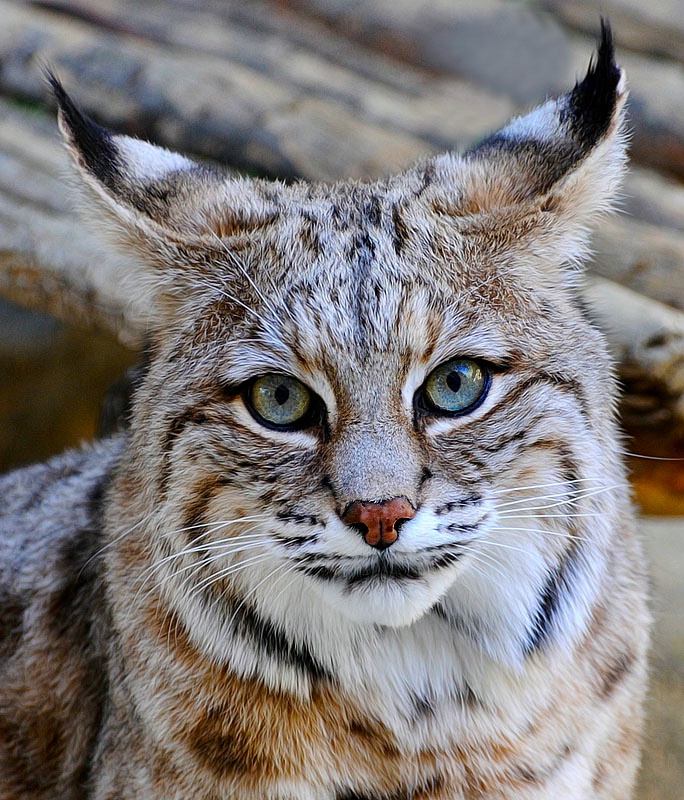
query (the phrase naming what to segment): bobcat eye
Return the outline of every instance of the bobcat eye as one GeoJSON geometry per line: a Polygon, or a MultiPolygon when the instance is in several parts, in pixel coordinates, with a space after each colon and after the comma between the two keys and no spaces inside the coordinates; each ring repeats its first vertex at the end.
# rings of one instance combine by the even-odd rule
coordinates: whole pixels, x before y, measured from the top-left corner
{"type": "Polygon", "coordinates": [[[428,412],[451,415],[458,415],[474,410],[484,399],[489,388],[491,377],[489,371],[480,363],[472,359],[457,358],[440,365],[429,375],[419,395],[424,410],[428,412]]]}
{"type": "Polygon", "coordinates": [[[269,373],[255,379],[248,384],[245,394],[246,405],[256,420],[267,427],[291,429],[303,426],[309,420],[313,402],[312,394],[308,388],[298,380],[285,374],[269,373]]]}

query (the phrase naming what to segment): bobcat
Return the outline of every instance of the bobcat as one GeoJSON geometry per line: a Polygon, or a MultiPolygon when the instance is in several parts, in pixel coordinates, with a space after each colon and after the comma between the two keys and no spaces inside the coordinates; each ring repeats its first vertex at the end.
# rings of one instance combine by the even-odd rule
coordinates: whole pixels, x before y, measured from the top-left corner
{"type": "Polygon", "coordinates": [[[606,344],[579,301],[579,263],[586,253],[588,229],[616,192],[625,161],[625,79],[615,63],[610,29],[604,23],[597,55],[572,91],[515,120],[463,155],[442,154],[381,182],[292,185],[235,177],[144,142],[106,131],[83,115],[52,76],[61,129],[79,173],[86,215],[136,263],[129,276],[142,307],[149,308],[150,364],[135,396],[127,430],[0,480],[0,798],[398,800],[629,798],[638,762],[649,625],[644,570],[615,421],[616,386],[606,344]]]}

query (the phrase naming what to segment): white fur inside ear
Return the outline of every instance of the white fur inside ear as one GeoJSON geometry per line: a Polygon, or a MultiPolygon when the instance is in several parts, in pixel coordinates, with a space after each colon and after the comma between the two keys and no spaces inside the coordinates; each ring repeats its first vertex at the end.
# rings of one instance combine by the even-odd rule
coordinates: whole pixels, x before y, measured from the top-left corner
{"type": "Polygon", "coordinates": [[[162,178],[167,174],[173,172],[190,170],[195,166],[194,162],[183,156],[167,149],[136,139],[126,136],[120,135],[114,137],[115,144],[125,165],[127,175],[134,182],[143,182],[152,181],[162,178]]]}
{"type": "Polygon", "coordinates": [[[530,112],[514,119],[497,135],[508,140],[519,141],[531,140],[542,141],[551,141],[559,135],[558,101],[549,101],[530,112]]]}

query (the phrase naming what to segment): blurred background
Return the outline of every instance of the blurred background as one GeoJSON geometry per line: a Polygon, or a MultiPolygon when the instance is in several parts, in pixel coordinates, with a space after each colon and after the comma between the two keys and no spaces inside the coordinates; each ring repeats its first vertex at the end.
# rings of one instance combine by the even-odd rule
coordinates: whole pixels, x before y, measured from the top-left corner
{"type": "Polygon", "coordinates": [[[113,274],[116,265],[79,226],[66,189],[66,165],[42,71],[49,64],[89,115],[109,127],[250,173],[272,177],[319,179],[376,177],[400,169],[426,153],[466,147],[522,111],[567,88],[584,75],[596,42],[600,12],[610,20],[630,86],[631,168],[621,205],[623,214],[600,223],[590,270],[625,392],[621,410],[636,497],[644,515],[644,529],[654,574],[654,610],[657,621],[646,750],[639,799],[682,800],[684,791],[684,459],[684,409],[684,0],[537,0],[423,0],[38,0],[31,2],[0,1],[0,471],[38,460],[98,435],[105,393],[138,360],[145,328],[113,274]]]}

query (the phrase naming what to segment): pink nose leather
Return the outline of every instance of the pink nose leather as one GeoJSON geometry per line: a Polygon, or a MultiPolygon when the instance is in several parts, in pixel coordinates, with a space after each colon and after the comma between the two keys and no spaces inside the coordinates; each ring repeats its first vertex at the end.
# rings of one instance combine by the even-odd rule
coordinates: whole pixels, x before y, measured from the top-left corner
{"type": "Polygon", "coordinates": [[[412,519],[417,512],[405,497],[397,497],[383,502],[368,502],[356,501],[348,506],[341,518],[347,525],[358,527],[361,531],[365,541],[369,546],[382,550],[392,545],[398,539],[398,532],[396,526],[399,521],[412,519]]]}

